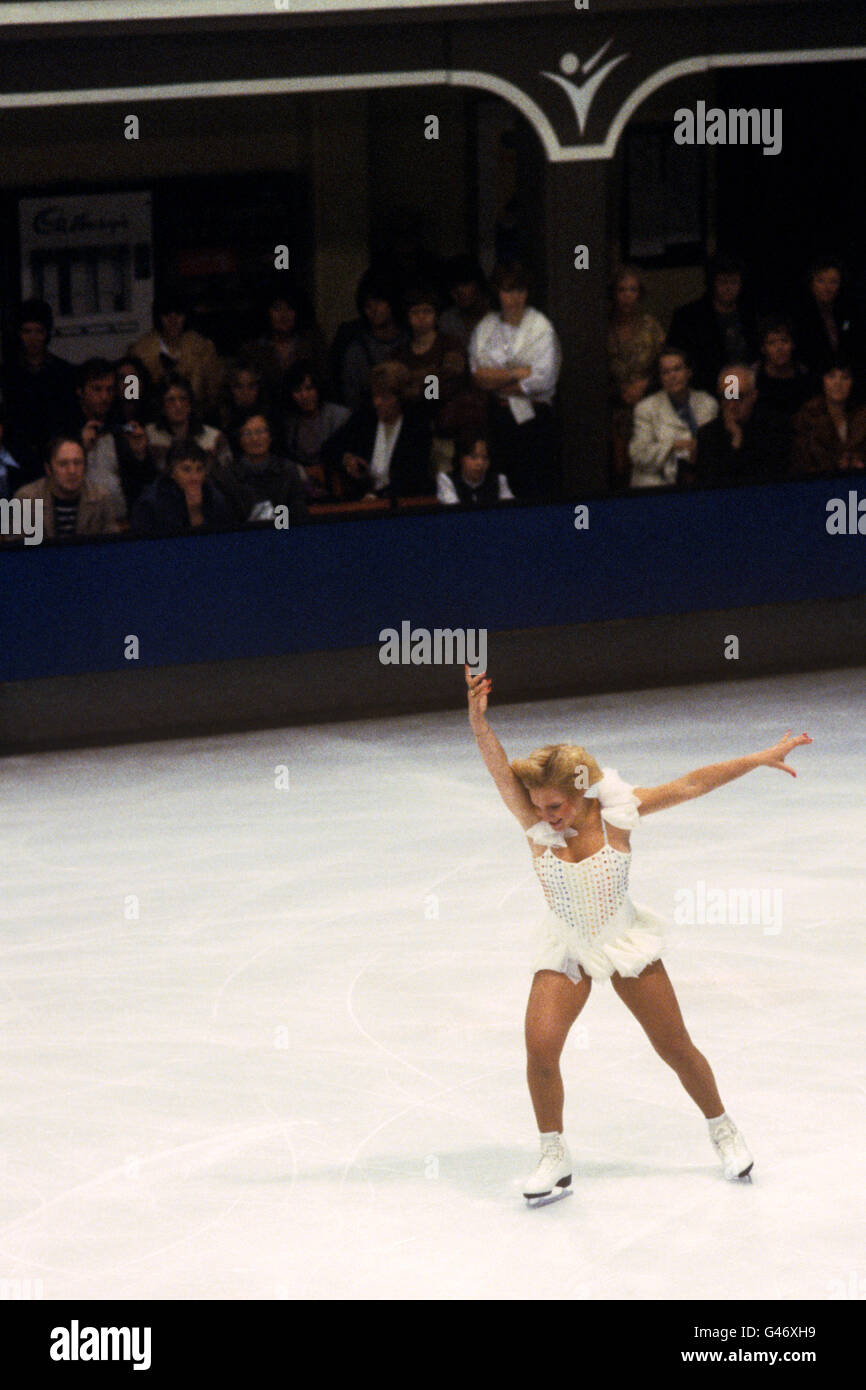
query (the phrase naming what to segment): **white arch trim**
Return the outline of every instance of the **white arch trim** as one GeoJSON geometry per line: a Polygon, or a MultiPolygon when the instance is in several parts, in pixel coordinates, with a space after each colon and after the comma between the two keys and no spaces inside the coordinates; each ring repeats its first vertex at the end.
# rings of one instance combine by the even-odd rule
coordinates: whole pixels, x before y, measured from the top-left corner
{"type": "Polygon", "coordinates": [[[659,88],[680,77],[722,68],[848,61],[866,59],[866,46],[838,48],[710,55],[681,60],[658,70],[637,87],[620,108],[610,126],[604,143],[596,146],[560,146],[559,153],[548,155],[554,161],[611,158],[624,128],[633,113],[644,100],[659,88]]]}
{"type": "MultiPolygon", "coordinates": [[[[492,0],[288,0],[284,6],[275,0],[182,0],[182,9],[177,0],[122,0],[45,0],[36,7],[31,0],[5,0],[0,7],[0,27],[28,24],[95,23],[120,21],[126,25],[137,20],[240,17],[271,15],[326,14],[332,11],[364,13],[375,10],[440,8],[449,7],[470,9],[479,4],[490,4],[492,0]]],[[[525,0],[496,0],[496,3],[525,3],[525,0]]]]}
{"type": "Polygon", "coordinates": [[[497,95],[520,111],[538,135],[550,162],[575,162],[612,158],[624,127],[635,110],[656,90],[680,77],[727,67],[786,65],[792,63],[855,61],[866,59],[866,45],[841,48],[710,55],[688,58],[668,65],[648,77],[633,91],[616,113],[603,143],[592,145],[561,145],[552,124],[540,106],[514,83],[494,75],[473,70],[424,70],[412,72],[366,73],[313,77],[223,80],[206,82],[25,93],[0,93],[0,109],[11,109],[162,100],[291,94],[438,85],[474,87],[497,95]]]}

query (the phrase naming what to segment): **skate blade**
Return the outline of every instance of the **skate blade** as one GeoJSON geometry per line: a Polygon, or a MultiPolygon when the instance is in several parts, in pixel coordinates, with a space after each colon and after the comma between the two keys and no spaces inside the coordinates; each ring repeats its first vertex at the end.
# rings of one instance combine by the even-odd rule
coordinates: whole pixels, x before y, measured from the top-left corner
{"type": "Polygon", "coordinates": [[[729,1181],[748,1184],[752,1183],[751,1171],[754,1165],[752,1162],[743,1172],[728,1180],[729,1181]]]}
{"type": "Polygon", "coordinates": [[[525,1198],[528,1206],[532,1209],[557,1202],[572,1193],[573,1188],[569,1185],[560,1191],[556,1192],[552,1192],[539,1197],[527,1196],[525,1198]]]}

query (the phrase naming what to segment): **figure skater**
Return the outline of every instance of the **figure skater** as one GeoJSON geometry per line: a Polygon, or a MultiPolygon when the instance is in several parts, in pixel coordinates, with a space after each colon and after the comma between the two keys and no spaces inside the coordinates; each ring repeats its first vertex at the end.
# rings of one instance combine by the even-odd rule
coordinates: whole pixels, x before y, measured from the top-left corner
{"type": "Polygon", "coordinates": [[[466,666],[470,723],[484,761],[508,809],[516,816],[531,842],[533,865],[548,904],[540,935],[526,1017],[527,1079],[540,1135],[541,1157],[523,1192],[532,1206],[566,1195],[572,1180],[572,1161],[563,1132],[563,1085],[558,1063],[568,1032],[589,997],[592,980],[609,980],[707,1119],[710,1138],[728,1180],[748,1177],[754,1158],[721,1101],[710,1066],[688,1034],[662,959],[664,920],[629,900],[630,834],[641,816],[671,807],[711,791],[762,765],[797,775],[783,760],[796,746],[813,742],[806,733],[794,738],[789,733],[770,749],[697,769],[659,787],[631,787],[611,768],[602,769],[584,748],[566,744],[548,745],[511,764],[486,719],[487,698],[492,686],[485,671],[474,676],[466,666]]]}

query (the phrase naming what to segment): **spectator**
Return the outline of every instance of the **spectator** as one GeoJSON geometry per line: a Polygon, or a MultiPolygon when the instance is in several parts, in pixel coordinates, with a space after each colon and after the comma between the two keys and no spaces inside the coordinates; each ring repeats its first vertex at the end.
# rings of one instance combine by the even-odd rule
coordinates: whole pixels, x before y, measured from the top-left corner
{"type": "Polygon", "coordinates": [[[94,356],[78,367],[76,392],[78,404],[74,417],[68,424],[68,433],[80,438],[86,452],[88,480],[108,493],[116,522],[124,523],[131,506],[154,475],[155,462],[140,427],[131,432],[115,426],[114,411],[116,388],[115,369],[107,359],[94,356]]]}
{"type": "Polygon", "coordinates": [[[789,421],[759,399],[753,369],[743,364],[729,364],[721,369],[718,384],[720,411],[716,417],[698,429],[695,468],[685,467],[680,481],[712,485],[722,484],[733,485],[779,481],[789,475],[791,463],[791,430],[789,421]]]}
{"type": "Polygon", "coordinates": [[[646,297],[645,283],[639,268],[626,264],[617,271],[610,288],[613,305],[607,342],[609,374],[617,392],[625,380],[646,379],[648,385],[654,375],[659,351],[664,341],[664,334],[658,321],[642,307],[646,297]]]}
{"type": "Polygon", "coordinates": [[[198,409],[192,383],[180,373],[171,373],[158,387],[159,414],[156,421],[147,425],[147,436],[160,469],[164,467],[169,447],[176,440],[191,439],[211,457],[212,465],[228,466],[232,460],[231,448],[224,434],[213,426],[204,424],[198,409]]]}
{"type": "Polygon", "coordinates": [[[119,458],[121,462],[121,480],[127,505],[128,513],[143,492],[155,479],[159,471],[159,456],[150,443],[147,433],[146,409],[139,405],[134,415],[127,411],[128,417],[115,433],[119,458]]]}
{"type": "Polygon", "coordinates": [[[439,321],[440,331],[460,339],[463,344],[467,345],[476,326],[491,309],[490,297],[483,272],[478,262],[468,255],[457,255],[446,266],[446,282],[452,304],[442,312],[439,321]]]}
{"type": "Polygon", "coordinates": [[[287,377],[290,406],[285,425],[286,453],[288,458],[297,463],[303,471],[308,500],[323,501],[331,497],[322,456],[323,446],[348,419],[350,415],[348,408],[335,402],[324,400],[322,385],[311,362],[304,360],[295,363],[287,377]]]}
{"type": "Polygon", "coordinates": [[[634,427],[634,406],[647,395],[650,385],[650,377],[639,372],[635,374],[627,374],[618,384],[611,414],[611,472],[610,485],[615,490],[629,487],[632,467],[629,451],[629,446],[634,427]]]}
{"type": "MultiPolygon", "coordinates": [[[[253,412],[272,418],[272,400],[260,366],[250,359],[240,358],[229,367],[226,374],[217,417],[222,431],[229,439],[235,437],[243,421],[253,412]]],[[[278,432],[277,437],[278,443],[283,443],[278,432]]]]}
{"type": "Polygon", "coordinates": [[[188,314],[184,296],[177,290],[169,288],[158,293],[153,305],[154,330],[146,334],[129,347],[128,353],[139,357],[147,368],[155,387],[161,388],[169,376],[178,373],[186,377],[205,417],[216,409],[223,371],[222,364],[212,341],[187,326],[188,314]]]}
{"type": "Polygon", "coordinates": [[[807,292],[799,308],[795,321],[796,339],[801,357],[815,380],[822,376],[829,364],[840,355],[850,359],[859,347],[855,333],[855,327],[843,288],[843,278],[840,260],[831,256],[824,256],[815,260],[810,267],[807,292]]]}
{"type": "Polygon", "coordinates": [[[852,387],[852,371],[846,359],[838,357],[828,365],[822,377],[822,392],[803,406],[794,419],[794,471],[802,475],[863,469],[866,455],[866,406],[851,409],[849,400],[852,387]]]}
{"type": "Polygon", "coordinates": [[[397,322],[397,292],[392,282],[379,271],[368,270],[360,280],[356,294],[356,301],[359,317],[354,321],[340,325],[331,350],[331,370],[342,402],[354,411],[369,399],[372,367],[390,358],[407,343],[407,338],[397,322]]]}
{"type": "Polygon", "coordinates": [[[467,505],[490,505],[502,500],[514,500],[504,475],[491,470],[488,439],[482,436],[475,437],[471,433],[458,437],[455,452],[457,468],[453,476],[441,471],[437,476],[437,495],[440,502],[446,505],[462,504],[467,505]]]}
{"type": "Polygon", "coordinates": [[[97,536],[118,531],[111,498],[106,490],[86,476],[88,466],[84,448],[77,437],[61,434],[50,440],[46,453],[45,476],[18,489],[15,496],[19,498],[32,498],[43,502],[43,535],[47,538],[63,538],[75,535],[97,536]]]}
{"type": "Polygon", "coordinates": [[[326,344],[318,325],[309,299],[298,287],[281,277],[271,288],[262,305],[263,330],[261,336],[245,345],[240,352],[243,358],[259,370],[265,389],[265,394],[276,408],[283,411],[289,408],[287,376],[296,362],[302,359],[312,361],[320,378],[326,370],[326,344]]]}
{"type": "Polygon", "coordinates": [[[695,388],[709,392],[714,391],[720,369],[727,362],[751,362],[756,356],[753,320],[743,301],[743,272],[741,263],[735,257],[719,254],[710,259],[707,269],[707,288],[702,298],[677,309],[672,318],[668,340],[678,344],[687,352],[693,365],[695,388]]]}
{"type": "Polygon", "coordinates": [[[17,355],[3,367],[0,382],[7,409],[7,444],[19,462],[22,483],[38,478],[42,473],[47,443],[51,437],[66,429],[75,406],[75,375],[71,364],[47,350],[53,330],[53,314],[49,304],[39,299],[29,299],[16,307],[14,323],[17,339],[17,355]]]}
{"type": "Polygon", "coordinates": [[[719,405],[707,392],[691,389],[691,367],[686,352],[676,347],[663,347],[659,355],[658,368],[662,389],[639,401],[634,407],[634,426],[628,454],[632,462],[631,487],[661,486],[677,483],[680,468],[693,467],[696,456],[696,439],[699,427],[716,417],[719,405]]]}
{"type": "Polygon", "coordinates": [[[441,332],[435,324],[440,303],[438,293],[430,285],[411,288],[404,297],[403,307],[409,326],[410,342],[395,354],[394,360],[404,363],[410,373],[406,399],[427,414],[433,434],[433,468],[452,468],[454,454],[453,432],[460,421],[463,406],[462,398],[467,391],[478,392],[468,377],[466,352],[459,338],[441,332]],[[428,383],[431,377],[437,382],[437,399],[428,399],[428,383]]]}
{"type": "Polygon", "coordinates": [[[431,286],[416,286],[404,295],[403,307],[409,327],[410,341],[394,353],[393,359],[405,365],[409,374],[406,399],[426,410],[434,430],[441,406],[451,401],[466,384],[467,357],[459,338],[443,332],[436,325],[440,297],[431,286]],[[426,381],[432,375],[438,380],[438,400],[426,400],[426,381]]]}
{"type": "Polygon", "coordinates": [[[499,311],[485,316],[474,330],[469,347],[470,366],[475,384],[488,393],[491,446],[496,457],[501,462],[512,490],[518,497],[550,498],[558,491],[553,401],[561,363],[561,351],[558,338],[550,321],[539,311],[528,306],[529,278],[518,261],[498,264],[490,280],[499,298],[499,311]]]}
{"type": "Polygon", "coordinates": [[[249,414],[237,433],[238,451],[230,466],[214,473],[214,480],[220,487],[221,479],[234,484],[239,496],[246,493],[249,505],[248,520],[272,519],[276,506],[289,506],[291,521],[307,517],[304,476],[296,463],[272,452],[272,431],[268,421],[262,414],[249,414]]]}
{"type": "Polygon", "coordinates": [[[143,492],[134,506],[130,521],[131,532],[139,536],[172,536],[229,527],[237,520],[234,511],[224,496],[208,477],[212,459],[197,445],[187,438],[174,441],[166,454],[165,469],[143,492]]]}
{"type": "Polygon", "coordinates": [[[14,489],[21,481],[21,470],[18,462],[5,446],[3,442],[7,421],[7,412],[5,406],[0,403],[0,500],[11,498],[14,489]]]}
{"type": "Polygon", "coordinates": [[[782,318],[768,318],[762,324],[759,331],[761,359],[756,371],[756,385],[759,399],[763,405],[770,407],[786,418],[791,419],[813,393],[808,372],[804,365],[795,358],[793,329],[789,320],[782,318]]]}
{"type": "Polygon", "coordinates": [[[153,388],[153,383],[149,372],[140,358],[127,354],[115,364],[115,398],[114,415],[120,425],[128,421],[151,420],[155,408],[153,388]]]}
{"type": "Polygon", "coordinates": [[[409,375],[406,366],[396,362],[385,362],[374,367],[371,376],[372,404],[361,406],[323,446],[322,456],[330,475],[330,486],[336,495],[351,501],[374,496],[402,497],[431,495],[433,491],[431,472],[431,438],[429,422],[423,413],[409,405],[404,406],[404,397],[409,375]]]}

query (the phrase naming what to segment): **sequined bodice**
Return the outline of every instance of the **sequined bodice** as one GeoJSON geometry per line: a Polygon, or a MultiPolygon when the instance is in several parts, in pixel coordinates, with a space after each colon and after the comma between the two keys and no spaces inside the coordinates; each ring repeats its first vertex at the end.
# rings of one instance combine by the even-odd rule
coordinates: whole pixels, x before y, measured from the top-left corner
{"type": "Polygon", "coordinates": [[[533,858],[534,869],[540,881],[550,910],[584,936],[595,937],[601,933],[612,917],[620,911],[627,899],[628,882],[631,854],[606,844],[599,851],[577,862],[560,859],[549,849],[533,858]]]}

